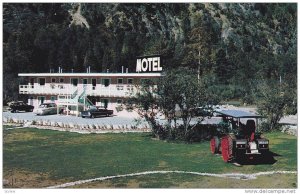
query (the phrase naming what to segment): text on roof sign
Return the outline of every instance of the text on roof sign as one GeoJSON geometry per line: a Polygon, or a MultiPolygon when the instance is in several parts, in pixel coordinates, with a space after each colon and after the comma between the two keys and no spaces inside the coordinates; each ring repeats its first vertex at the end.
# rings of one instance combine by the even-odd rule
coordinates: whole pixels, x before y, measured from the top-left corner
{"type": "Polygon", "coordinates": [[[158,72],[162,71],[162,68],[160,62],[160,57],[150,57],[146,58],[143,58],[137,59],[136,70],[136,72],[158,72]]]}

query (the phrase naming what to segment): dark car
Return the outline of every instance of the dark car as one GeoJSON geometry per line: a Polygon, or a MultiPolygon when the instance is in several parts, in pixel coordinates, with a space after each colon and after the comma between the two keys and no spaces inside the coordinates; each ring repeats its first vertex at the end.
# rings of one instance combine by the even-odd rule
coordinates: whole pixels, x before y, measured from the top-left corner
{"type": "Polygon", "coordinates": [[[90,109],[86,111],[82,111],[81,113],[81,117],[83,118],[87,117],[92,118],[103,116],[111,116],[113,114],[113,110],[109,110],[101,108],[93,107],[90,108],[90,109]]]}
{"type": "Polygon", "coordinates": [[[11,103],[10,105],[10,109],[12,113],[20,111],[31,112],[33,111],[34,107],[35,106],[29,105],[21,101],[19,101],[17,102],[11,103]]]}
{"type": "Polygon", "coordinates": [[[198,108],[194,108],[192,111],[194,116],[199,117],[209,117],[213,116],[213,111],[211,107],[196,107],[198,108]]]}

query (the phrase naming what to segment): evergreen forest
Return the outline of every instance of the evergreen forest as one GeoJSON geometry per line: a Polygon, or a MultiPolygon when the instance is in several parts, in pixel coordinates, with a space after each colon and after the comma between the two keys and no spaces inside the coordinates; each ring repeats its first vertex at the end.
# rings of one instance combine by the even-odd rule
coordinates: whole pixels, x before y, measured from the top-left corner
{"type": "Polygon", "coordinates": [[[165,71],[181,68],[186,68],[207,79],[217,95],[221,96],[223,101],[236,100],[249,104],[255,104],[256,95],[259,91],[259,86],[269,82],[276,83],[268,86],[276,87],[282,84],[289,88],[285,89],[296,103],[297,93],[297,3],[292,3],[3,3],[3,101],[16,100],[20,97],[18,93],[18,86],[23,80],[17,77],[19,73],[57,72],[60,66],[64,72],[86,72],[86,68],[90,66],[92,72],[120,72],[123,65],[130,72],[135,72],[137,56],[160,55],[162,59],[162,66],[165,71]]]}

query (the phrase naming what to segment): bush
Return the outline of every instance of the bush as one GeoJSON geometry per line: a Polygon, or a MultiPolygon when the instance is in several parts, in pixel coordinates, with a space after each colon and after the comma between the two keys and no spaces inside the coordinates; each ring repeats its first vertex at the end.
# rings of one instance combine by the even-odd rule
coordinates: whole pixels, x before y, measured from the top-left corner
{"type": "Polygon", "coordinates": [[[175,128],[172,128],[168,125],[164,125],[164,126],[157,123],[156,123],[154,119],[148,118],[151,120],[149,120],[152,124],[152,130],[153,136],[162,140],[176,140],[188,142],[197,142],[210,139],[211,137],[212,136],[216,133],[217,125],[202,124],[198,124],[195,126],[189,126],[189,128],[188,133],[185,132],[185,128],[184,125],[180,125],[175,128]]]}

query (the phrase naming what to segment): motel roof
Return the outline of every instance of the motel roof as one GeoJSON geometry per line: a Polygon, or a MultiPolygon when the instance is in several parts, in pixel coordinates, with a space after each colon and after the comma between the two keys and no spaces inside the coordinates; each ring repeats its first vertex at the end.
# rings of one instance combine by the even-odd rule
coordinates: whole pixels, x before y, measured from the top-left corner
{"type": "Polygon", "coordinates": [[[69,77],[67,76],[74,77],[120,77],[124,76],[135,77],[161,77],[162,75],[162,73],[19,73],[18,76],[31,77],[37,77],[35,76],[41,77],[45,76],[46,77],[69,77]]]}

